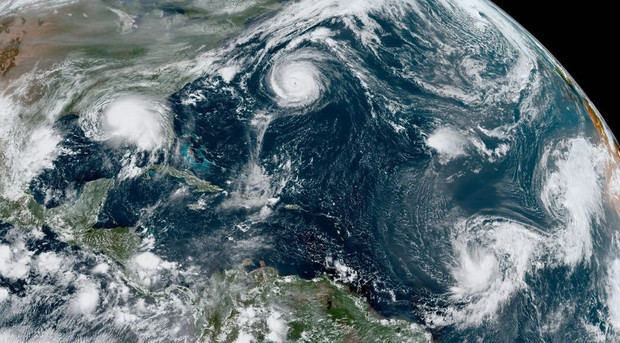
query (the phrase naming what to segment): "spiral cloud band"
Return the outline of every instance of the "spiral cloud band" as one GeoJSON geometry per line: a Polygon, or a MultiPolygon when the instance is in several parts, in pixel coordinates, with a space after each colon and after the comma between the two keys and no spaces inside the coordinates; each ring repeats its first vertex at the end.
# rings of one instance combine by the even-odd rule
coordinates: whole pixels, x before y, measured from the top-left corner
{"type": "Polygon", "coordinates": [[[284,56],[277,59],[269,72],[268,79],[268,85],[274,95],[279,106],[284,107],[301,107],[309,105],[318,100],[327,87],[327,82],[317,64],[322,60],[322,56],[316,52],[310,51],[298,51],[292,55],[284,56]]]}

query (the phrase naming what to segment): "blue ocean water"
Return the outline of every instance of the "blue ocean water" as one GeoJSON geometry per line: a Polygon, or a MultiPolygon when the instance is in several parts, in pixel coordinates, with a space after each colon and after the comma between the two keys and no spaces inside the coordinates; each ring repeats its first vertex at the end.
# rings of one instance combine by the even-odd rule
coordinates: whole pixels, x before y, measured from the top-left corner
{"type": "MultiPolygon", "coordinates": [[[[211,72],[185,85],[165,101],[170,110],[173,142],[163,150],[144,152],[129,144],[115,147],[86,137],[75,115],[68,114],[56,123],[65,153],[29,184],[35,200],[49,208],[59,207],[89,181],[118,176],[128,153],[135,157],[135,166],[149,170],[131,178],[117,178],[98,214],[96,228],[137,227],[154,238],[153,251],[173,262],[198,264],[205,275],[232,268],[250,258],[249,270],[260,267],[260,261],[286,275],[299,275],[308,279],[324,274],[339,278],[384,317],[403,318],[424,325],[438,342],[553,342],[590,341],[594,329],[613,342],[606,276],[619,220],[611,201],[595,197],[596,205],[569,197],[574,178],[582,175],[564,165],[575,158],[579,168],[594,169],[599,177],[591,184],[599,186],[606,183],[600,160],[586,164],[600,153],[599,133],[591,122],[584,96],[568,81],[557,63],[526,32],[490,4],[481,5],[477,16],[440,1],[419,1],[414,5],[398,2],[357,14],[338,16],[315,5],[297,21],[281,19],[278,14],[247,24],[247,33],[227,43],[231,48],[218,50],[214,70],[233,65],[233,74],[211,72]],[[169,172],[171,167],[221,188],[222,192],[195,191],[183,176],[169,172]]],[[[0,278],[1,284],[18,293],[20,285],[0,278]]],[[[182,8],[164,7],[164,12],[184,13],[182,8]]],[[[290,11],[306,9],[300,3],[293,3],[290,11]]]]}

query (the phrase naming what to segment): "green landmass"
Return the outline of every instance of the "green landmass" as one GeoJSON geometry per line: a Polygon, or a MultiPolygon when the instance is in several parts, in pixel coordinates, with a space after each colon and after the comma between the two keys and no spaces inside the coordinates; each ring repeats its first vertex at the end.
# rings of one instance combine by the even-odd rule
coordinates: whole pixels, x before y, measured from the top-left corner
{"type": "Polygon", "coordinates": [[[97,217],[110,189],[114,181],[110,179],[99,179],[85,184],[76,200],[48,210],[42,205],[38,204],[31,195],[27,195],[16,201],[12,201],[5,199],[0,199],[0,220],[4,221],[22,229],[37,229],[45,225],[51,228],[65,241],[90,250],[104,253],[116,261],[122,263],[133,255],[140,241],[139,237],[132,228],[120,227],[109,229],[93,228],[97,221],[97,217]]]}
{"type": "Polygon", "coordinates": [[[150,169],[157,173],[170,176],[181,180],[189,186],[190,186],[193,192],[202,193],[216,193],[222,191],[221,187],[216,186],[205,180],[199,178],[189,171],[179,170],[173,167],[167,166],[154,166],[150,169]]]}
{"type": "MultiPolygon", "coordinates": [[[[154,291],[136,289],[144,296],[154,299],[167,298],[174,292],[193,305],[196,311],[196,325],[200,338],[205,341],[233,342],[243,336],[257,342],[285,341],[290,342],[430,342],[430,336],[419,326],[403,319],[385,319],[376,314],[363,299],[351,293],[346,287],[336,284],[326,276],[305,280],[295,276],[279,276],[276,269],[264,266],[249,273],[241,267],[212,274],[201,293],[195,294],[188,288],[174,285],[164,290],[154,291]]],[[[86,184],[75,201],[50,209],[36,203],[30,195],[18,201],[0,200],[0,219],[23,228],[34,228],[48,225],[66,241],[90,250],[103,253],[123,266],[136,253],[141,239],[132,228],[121,227],[110,229],[93,228],[100,210],[114,181],[110,179],[99,179],[86,184]]],[[[171,168],[159,169],[159,171],[180,178],[202,190],[215,191],[215,187],[184,172],[171,168]]],[[[291,206],[290,210],[298,210],[297,206],[291,206]]]]}
{"type": "Polygon", "coordinates": [[[205,341],[233,342],[242,336],[250,338],[258,342],[267,342],[274,341],[276,337],[283,341],[298,342],[430,342],[430,336],[420,327],[406,320],[381,318],[360,298],[354,295],[345,287],[335,284],[326,276],[305,280],[295,276],[280,277],[275,269],[268,267],[263,267],[248,273],[241,269],[214,274],[199,301],[197,308],[201,309],[202,337],[205,341]]]}

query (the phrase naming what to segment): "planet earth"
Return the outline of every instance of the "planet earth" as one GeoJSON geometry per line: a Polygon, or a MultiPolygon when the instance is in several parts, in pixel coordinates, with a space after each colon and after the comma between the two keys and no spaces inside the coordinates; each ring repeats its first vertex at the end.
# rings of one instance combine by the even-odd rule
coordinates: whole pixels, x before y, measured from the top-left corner
{"type": "Polygon", "coordinates": [[[489,0],[246,0],[3,0],[0,9],[0,342],[616,342],[620,340],[620,148],[599,112],[569,74],[535,38],[489,0]]]}

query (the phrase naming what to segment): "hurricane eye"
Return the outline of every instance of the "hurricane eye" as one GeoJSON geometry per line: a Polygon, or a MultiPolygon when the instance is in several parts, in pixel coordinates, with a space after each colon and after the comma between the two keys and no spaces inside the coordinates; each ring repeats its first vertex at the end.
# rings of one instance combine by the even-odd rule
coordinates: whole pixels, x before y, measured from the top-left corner
{"type": "Polygon", "coordinates": [[[318,53],[313,51],[300,51],[277,58],[268,73],[267,78],[267,84],[277,104],[281,107],[302,107],[310,105],[319,100],[326,90],[327,82],[325,75],[323,75],[320,65],[325,58],[318,53]]]}

